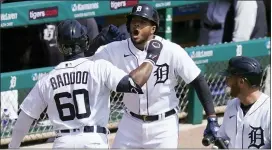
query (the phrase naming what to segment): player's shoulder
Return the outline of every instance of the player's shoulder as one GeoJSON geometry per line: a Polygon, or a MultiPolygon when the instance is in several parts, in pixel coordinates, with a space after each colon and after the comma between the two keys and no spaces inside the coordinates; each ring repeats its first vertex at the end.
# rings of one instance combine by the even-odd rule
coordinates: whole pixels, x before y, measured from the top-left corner
{"type": "Polygon", "coordinates": [[[121,51],[122,47],[126,47],[123,45],[127,45],[127,40],[123,40],[121,41],[116,41],[109,43],[105,45],[100,46],[96,52],[95,55],[107,53],[110,55],[112,55],[116,52],[118,51],[119,52],[121,51]]]}
{"type": "Polygon", "coordinates": [[[264,101],[266,102],[270,102],[271,98],[270,96],[264,93],[262,93],[262,99],[266,100],[264,101]]]}
{"type": "Polygon", "coordinates": [[[96,59],[98,60],[94,60],[93,62],[95,65],[102,66],[112,65],[109,61],[102,59],[96,59]]]}
{"type": "Polygon", "coordinates": [[[110,43],[105,45],[105,47],[109,50],[116,50],[116,48],[120,48],[119,49],[127,45],[128,44],[128,40],[126,39],[127,40],[115,41],[114,41],[110,43]]]}
{"type": "MultiPolygon", "coordinates": [[[[101,76],[102,74],[102,76],[108,73],[109,72],[111,71],[109,70],[115,69],[117,68],[110,62],[106,60],[102,59],[98,59],[94,61],[93,69],[91,70],[95,71],[92,73],[98,76],[101,76]]],[[[113,70],[115,71],[117,70],[113,70]]]]}
{"type": "Polygon", "coordinates": [[[179,47],[181,46],[171,41],[156,35],[155,38],[155,39],[159,41],[164,45],[162,46],[165,46],[170,47],[168,46],[173,47],[179,47]]]}
{"type": "Polygon", "coordinates": [[[239,99],[237,98],[232,99],[227,101],[226,111],[231,110],[236,108],[238,103],[239,103],[239,99]]]}
{"type": "Polygon", "coordinates": [[[54,73],[54,67],[52,70],[48,72],[43,74],[43,76],[41,73],[41,76],[38,72],[36,77],[33,76],[33,81],[34,79],[37,80],[36,85],[39,87],[37,88],[41,88],[48,83],[49,83],[50,79],[50,73],[51,75],[53,71],[54,73]]]}
{"type": "Polygon", "coordinates": [[[90,59],[86,58],[88,57],[81,57],[83,58],[79,58],[69,61],[65,61],[60,63],[56,66],[54,68],[51,73],[52,74],[56,72],[59,72],[66,69],[73,68],[84,65],[87,65],[94,62],[92,61],[94,60],[90,59]]]}
{"type": "Polygon", "coordinates": [[[105,71],[106,70],[114,66],[112,63],[107,60],[103,59],[98,59],[94,61],[93,60],[94,66],[96,69],[97,70],[105,71]]]}
{"type": "Polygon", "coordinates": [[[156,36],[155,40],[156,39],[162,43],[163,44],[163,48],[169,53],[169,52],[174,54],[178,52],[185,52],[184,48],[183,48],[178,44],[163,38],[159,36],[156,36]]]}
{"type": "Polygon", "coordinates": [[[269,110],[270,112],[270,108],[271,104],[270,106],[271,101],[271,97],[264,93],[262,93],[261,98],[260,100],[264,101],[262,106],[269,110]]]}
{"type": "Polygon", "coordinates": [[[271,105],[271,97],[264,93],[262,93],[259,99],[257,100],[261,102],[257,103],[255,107],[256,107],[256,110],[259,110],[259,117],[263,116],[264,120],[270,122],[271,120],[271,107],[270,109],[271,105]]]}

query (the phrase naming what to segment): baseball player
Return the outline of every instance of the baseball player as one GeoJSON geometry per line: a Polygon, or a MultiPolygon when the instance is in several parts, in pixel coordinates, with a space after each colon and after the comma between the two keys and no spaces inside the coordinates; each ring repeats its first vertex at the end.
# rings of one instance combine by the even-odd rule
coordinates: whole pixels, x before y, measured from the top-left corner
{"type": "MultiPolygon", "coordinates": [[[[152,70],[152,74],[146,84],[142,88],[144,94],[140,95],[136,94],[124,94],[123,101],[125,105],[125,112],[119,124],[117,133],[113,144],[113,148],[177,148],[178,144],[178,132],[179,120],[177,115],[179,107],[179,100],[176,96],[175,87],[178,81],[177,77],[179,76],[188,84],[194,87],[208,116],[208,124],[204,134],[209,133],[215,135],[219,127],[215,113],[211,94],[206,81],[200,70],[188,55],[185,50],[178,45],[162,38],[154,35],[159,28],[159,17],[158,13],[152,6],[145,4],[138,4],[132,8],[132,12],[127,18],[127,28],[131,38],[124,40],[110,43],[99,48],[95,54],[89,58],[95,60],[104,59],[113,63],[114,65],[128,73],[143,63],[145,58],[148,54],[144,50],[144,45],[150,40],[155,39],[161,42],[163,46],[160,57],[152,70]]],[[[155,48],[160,45],[156,43],[153,43],[155,48]]]]}
{"type": "Polygon", "coordinates": [[[229,60],[228,69],[223,73],[226,77],[226,82],[230,90],[230,95],[235,98],[228,102],[226,110],[224,114],[223,122],[218,132],[218,136],[224,139],[229,141],[228,148],[251,149],[261,149],[259,148],[270,149],[271,147],[271,138],[270,140],[271,129],[270,125],[271,123],[270,104],[271,98],[267,95],[263,93],[259,90],[262,76],[262,70],[261,66],[258,61],[253,58],[242,56],[237,56],[229,60]]]}
{"type": "Polygon", "coordinates": [[[48,75],[39,80],[20,106],[21,111],[12,133],[12,139],[8,148],[18,148],[24,136],[28,131],[34,119],[38,119],[41,112],[47,107],[47,113],[57,135],[53,147],[56,148],[108,148],[107,137],[108,131],[106,127],[109,117],[109,110],[110,90],[121,92],[125,92],[142,94],[141,86],[145,84],[151,73],[153,66],[158,59],[161,51],[162,45],[159,41],[154,40],[147,43],[146,48],[147,56],[143,63],[137,68],[131,71],[128,75],[124,72],[105,60],[101,60],[91,61],[86,58],[81,58],[88,49],[88,39],[87,30],[77,20],[67,20],[58,25],[58,31],[57,38],[59,50],[64,54],[65,61],[56,66],[48,75]],[[160,45],[153,46],[154,42],[160,45]]]}

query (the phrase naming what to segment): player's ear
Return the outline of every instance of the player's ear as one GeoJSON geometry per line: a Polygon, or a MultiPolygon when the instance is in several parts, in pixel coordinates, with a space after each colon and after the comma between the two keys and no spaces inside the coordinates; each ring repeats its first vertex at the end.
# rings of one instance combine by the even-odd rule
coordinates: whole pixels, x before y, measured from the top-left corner
{"type": "Polygon", "coordinates": [[[152,34],[154,34],[156,30],[156,26],[152,26],[151,31],[152,34]]]}
{"type": "Polygon", "coordinates": [[[245,79],[244,78],[240,78],[239,82],[240,84],[244,84],[245,83],[245,79]]]}

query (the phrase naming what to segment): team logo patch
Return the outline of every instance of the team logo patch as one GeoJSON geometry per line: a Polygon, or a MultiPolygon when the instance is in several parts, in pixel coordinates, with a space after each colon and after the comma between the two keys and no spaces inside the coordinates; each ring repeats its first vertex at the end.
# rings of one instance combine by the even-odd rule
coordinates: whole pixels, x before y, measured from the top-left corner
{"type": "Polygon", "coordinates": [[[156,42],[152,42],[152,46],[158,49],[161,48],[161,44],[155,41],[156,42]]]}
{"type": "Polygon", "coordinates": [[[264,145],[264,130],[260,127],[256,127],[250,126],[251,130],[252,131],[248,134],[250,141],[250,146],[249,144],[248,149],[251,148],[258,148],[258,149],[262,146],[264,145]]]}

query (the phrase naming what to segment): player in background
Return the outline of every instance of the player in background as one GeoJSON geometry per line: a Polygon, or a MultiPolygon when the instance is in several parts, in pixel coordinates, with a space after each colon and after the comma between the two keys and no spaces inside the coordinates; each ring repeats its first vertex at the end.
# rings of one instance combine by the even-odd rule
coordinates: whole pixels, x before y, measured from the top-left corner
{"type": "Polygon", "coordinates": [[[260,86],[263,73],[262,67],[256,59],[243,56],[238,56],[230,59],[229,61],[228,68],[224,71],[223,75],[226,76],[226,80],[227,86],[231,89],[229,90],[230,96],[235,97],[228,102],[226,110],[224,116],[223,122],[218,132],[218,136],[228,141],[229,141],[228,148],[233,149],[237,148],[240,149],[261,149],[259,148],[267,149],[271,149],[271,138],[270,140],[271,129],[270,125],[271,123],[270,104],[271,98],[265,94],[260,91],[260,86]]]}
{"type": "Polygon", "coordinates": [[[47,107],[47,112],[50,120],[57,135],[57,137],[54,142],[53,148],[108,148],[107,137],[108,130],[106,127],[109,117],[109,111],[110,91],[134,93],[142,94],[141,86],[145,84],[151,73],[153,66],[159,57],[162,45],[159,41],[153,40],[147,43],[146,47],[147,56],[142,65],[131,71],[128,75],[124,72],[105,60],[101,60],[91,61],[86,58],[82,58],[89,45],[87,32],[85,27],[75,20],[65,20],[58,27],[57,39],[59,49],[65,57],[65,61],[56,66],[48,75],[39,80],[20,106],[22,110],[14,127],[12,133],[12,139],[8,148],[19,148],[22,140],[29,130],[30,126],[34,119],[38,119],[42,111],[47,107]],[[155,41],[161,47],[153,47],[155,41]]]}
{"type": "Polygon", "coordinates": [[[175,87],[178,82],[178,76],[182,78],[186,83],[194,87],[207,115],[208,123],[204,134],[211,134],[215,136],[219,128],[214,108],[212,96],[207,83],[203,75],[200,70],[182,47],[172,42],[155,35],[159,28],[159,14],[152,6],[145,4],[138,4],[132,8],[132,12],[127,18],[127,28],[131,38],[122,41],[114,42],[100,47],[94,55],[89,58],[97,60],[102,59],[112,62],[114,65],[128,73],[143,63],[145,58],[148,54],[144,50],[145,44],[150,40],[155,39],[161,42],[163,46],[160,57],[152,70],[152,74],[146,84],[142,87],[144,94],[139,95],[126,93],[124,95],[123,101],[125,105],[125,112],[119,124],[117,133],[113,144],[113,148],[177,148],[178,144],[178,133],[179,119],[177,114],[179,109],[179,100],[176,96],[175,87]]]}

